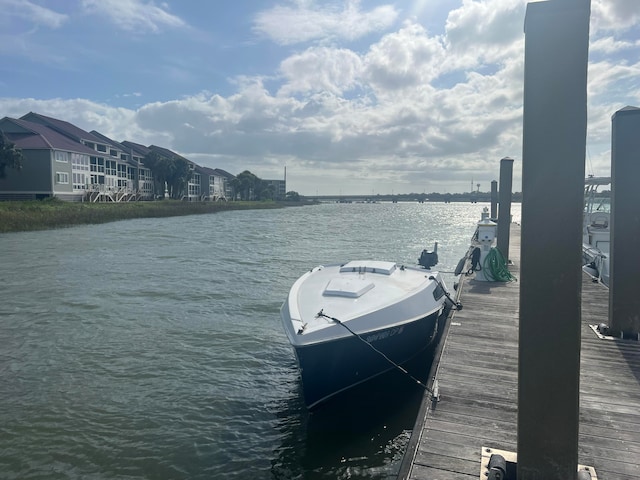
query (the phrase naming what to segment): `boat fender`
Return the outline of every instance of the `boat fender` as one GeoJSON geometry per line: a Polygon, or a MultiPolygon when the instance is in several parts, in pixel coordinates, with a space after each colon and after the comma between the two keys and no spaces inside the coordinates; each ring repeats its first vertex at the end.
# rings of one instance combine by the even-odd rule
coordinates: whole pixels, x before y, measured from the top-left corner
{"type": "Polygon", "coordinates": [[[492,454],[490,458],[488,466],[489,470],[488,478],[491,480],[504,480],[506,477],[506,462],[505,458],[501,455],[497,454],[492,454]]]}
{"type": "Polygon", "coordinates": [[[592,478],[590,471],[585,469],[586,470],[580,470],[578,473],[578,480],[591,480],[592,478]]]}
{"type": "Polygon", "coordinates": [[[467,259],[467,257],[462,257],[458,263],[454,272],[454,275],[457,276],[461,274],[464,268],[465,263],[467,259]]]}
{"type": "Polygon", "coordinates": [[[469,270],[468,270],[466,274],[470,275],[474,272],[482,270],[482,268],[480,264],[481,250],[479,247],[475,247],[471,255],[471,266],[469,270]]]}

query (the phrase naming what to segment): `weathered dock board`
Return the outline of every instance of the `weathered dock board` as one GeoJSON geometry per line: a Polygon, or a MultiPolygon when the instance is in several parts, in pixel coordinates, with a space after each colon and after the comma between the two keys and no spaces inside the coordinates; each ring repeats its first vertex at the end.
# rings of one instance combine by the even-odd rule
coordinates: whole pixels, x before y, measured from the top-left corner
{"type": "MultiPolygon", "coordinates": [[[[517,446],[517,385],[519,282],[501,284],[475,281],[468,278],[460,282],[462,308],[449,318],[439,363],[432,371],[438,386],[439,400],[436,404],[426,396],[398,478],[416,480],[480,479],[482,447],[516,452],[517,446]]],[[[600,284],[594,284],[585,274],[582,293],[579,464],[595,467],[598,480],[623,480],[640,479],[640,343],[628,340],[600,340],[588,325],[607,322],[608,290],[600,284]]],[[[520,227],[512,224],[510,257],[513,263],[509,271],[519,278],[520,227]]],[[[545,392],[541,391],[539,400],[544,401],[545,392]]]]}

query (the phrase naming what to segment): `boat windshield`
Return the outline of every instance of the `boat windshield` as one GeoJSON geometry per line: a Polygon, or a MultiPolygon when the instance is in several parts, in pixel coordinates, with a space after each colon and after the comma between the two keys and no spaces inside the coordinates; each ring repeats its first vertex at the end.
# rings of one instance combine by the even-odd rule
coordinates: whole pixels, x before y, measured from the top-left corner
{"type": "Polygon", "coordinates": [[[610,203],[610,198],[603,198],[605,197],[600,198],[596,197],[594,200],[594,203],[592,211],[595,211],[609,213],[611,212],[610,203]]]}
{"type": "Polygon", "coordinates": [[[610,178],[606,177],[590,177],[586,179],[585,186],[585,213],[599,212],[604,213],[611,213],[610,194],[610,178]]]}

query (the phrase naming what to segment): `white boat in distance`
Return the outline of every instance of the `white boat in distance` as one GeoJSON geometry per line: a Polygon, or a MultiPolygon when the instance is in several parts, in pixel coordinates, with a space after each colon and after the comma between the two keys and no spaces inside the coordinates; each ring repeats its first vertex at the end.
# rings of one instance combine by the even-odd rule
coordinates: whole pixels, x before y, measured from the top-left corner
{"type": "Polygon", "coordinates": [[[281,309],[281,316],[286,334],[295,352],[301,374],[304,398],[308,408],[312,409],[337,394],[398,366],[406,362],[428,346],[436,334],[438,317],[443,313],[447,300],[453,304],[439,273],[418,267],[400,266],[393,262],[360,260],[341,264],[318,266],[301,276],[293,285],[281,309]]]}
{"type": "Polygon", "coordinates": [[[610,226],[610,196],[598,192],[598,188],[611,185],[611,178],[590,176],[585,181],[585,203],[583,233],[583,271],[591,275],[594,281],[599,281],[609,287],[610,237],[611,233],[610,226]]]}

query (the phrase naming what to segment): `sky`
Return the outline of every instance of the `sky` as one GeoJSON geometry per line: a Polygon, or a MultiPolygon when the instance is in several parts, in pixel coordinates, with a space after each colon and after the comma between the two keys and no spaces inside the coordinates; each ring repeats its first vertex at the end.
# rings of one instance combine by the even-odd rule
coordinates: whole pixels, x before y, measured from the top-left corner
{"type": "MultiPolygon", "coordinates": [[[[164,146],[203,166],[223,169],[234,174],[247,170],[264,179],[282,179],[286,166],[287,188],[304,195],[370,194],[490,191],[490,182],[499,178],[500,158],[514,158],[513,191],[521,190],[525,0],[240,0],[0,0],[0,117],[18,118],[31,111],[65,120],[88,131],[95,130],[115,140],[164,146]]],[[[640,7],[637,0],[591,0],[586,174],[610,174],[611,116],[626,105],[640,106],[640,7]]]]}

